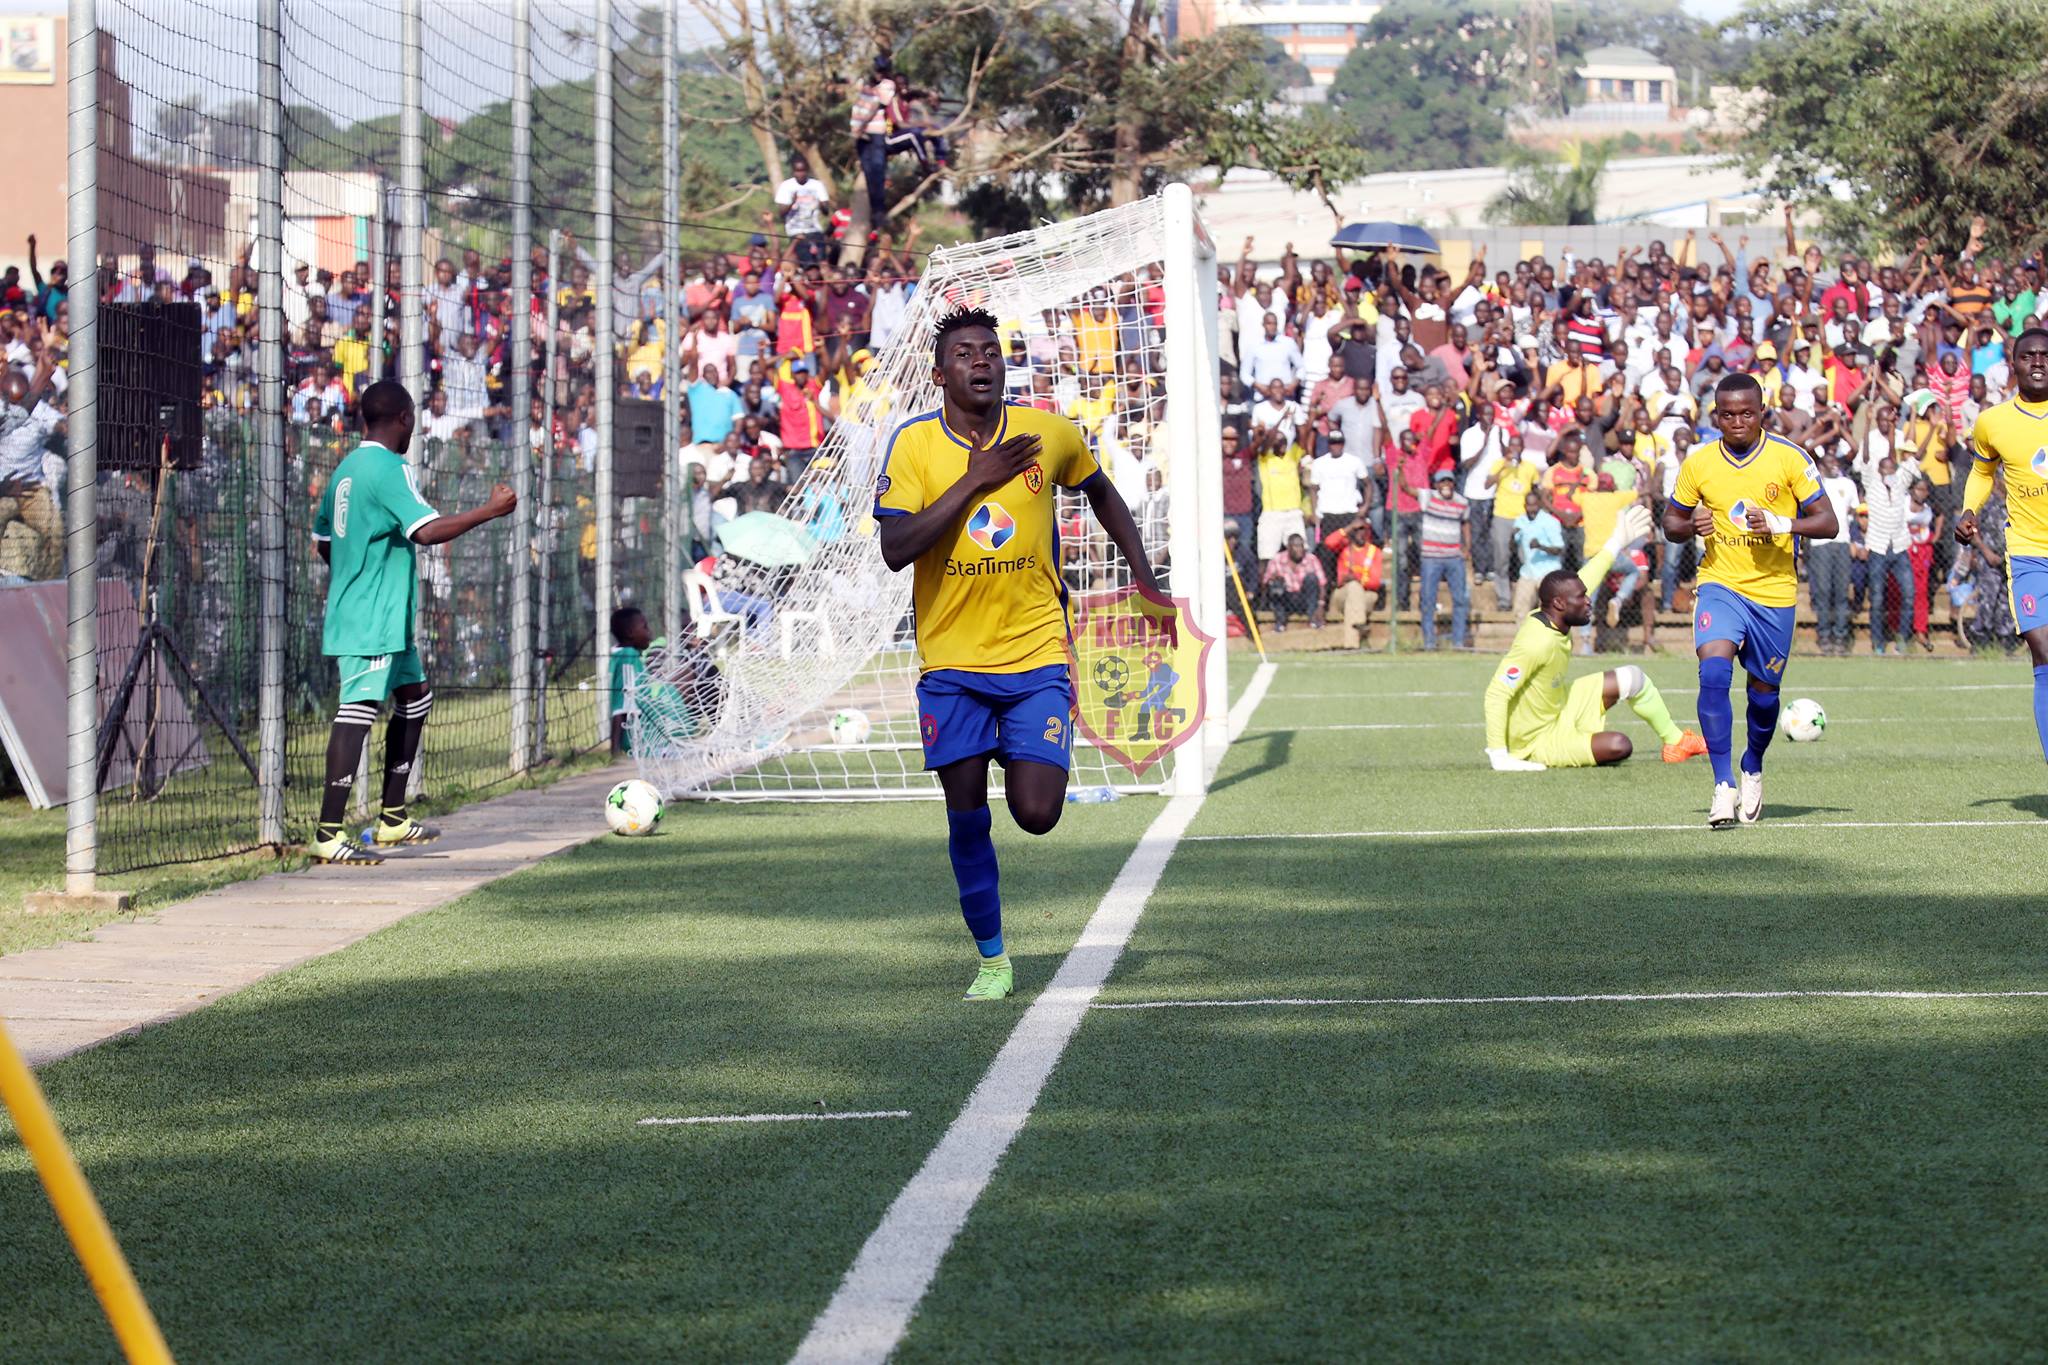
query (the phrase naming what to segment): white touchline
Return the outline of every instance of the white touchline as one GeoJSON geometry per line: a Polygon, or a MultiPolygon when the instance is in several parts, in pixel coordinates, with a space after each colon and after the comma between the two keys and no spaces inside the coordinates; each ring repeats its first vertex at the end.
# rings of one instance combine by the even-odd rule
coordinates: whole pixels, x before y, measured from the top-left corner
{"type": "MultiPolygon", "coordinates": [[[[1274,734],[1295,732],[1473,730],[1484,728],[1484,721],[1433,721],[1419,722],[1276,724],[1256,728],[1248,732],[1255,734],[1274,734]]],[[[1927,724],[1927,716],[1909,717],[1834,717],[1829,722],[1830,727],[1848,724],[1927,724]]],[[[2008,716],[1970,716],[1945,718],[1941,724],[1978,723],[2013,724],[2015,718],[2008,716]]]]}
{"type": "MultiPolygon", "coordinates": [[[[793,1356],[796,1362],[882,1362],[894,1351],[947,1252],[1009,1146],[1025,1124],[1049,1076],[1127,944],[1178,843],[1204,801],[1202,796],[1171,797],[1150,824],[1049,984],[1031,1004],[950,1127],[885,1214],[793,1356]]],[[[1232,709],[1231,732],[1234,739],[1267,691],[1275,665],[1264,663],[1232,709]]]]}
{"type": "MultiPolygon", "coordinates": [[[[1461,690],[1440,690],[1305,692],[1280,691],[1271,694],[1274,701],[1313,700],[1352,700],[1369,701],[1386,699],[1433,698],[1473,699],[1483,695],[1484,684],[1461,690]]],[[[1876,692],[1888,693],[1927,692],[2032,691],[2033,683],[2001,683],[1997,684],[1960,684],[1949,686],[1910,684],[1897,686],[1804,684],[1794,691],[1818,694],[1876,692]]],[[[1659,684],[1660,690],[1669,695],[1696,695],[1697,689],[1691,686],[1659,684]]]]}
{"type": "Polygon", "coordinates": [[[1960,991],[1869,990],[1776,990],[1772,991],[1721,991],[1460,997],[1364,998],[1273,998],[1242,1000],[1200,1000],[1097,1003],[1093,1010],[1216,1009],[1271,1007],[1374,1006],[1451,1006],[1540,1004],[1689,1002],[1806,999],[1935,1001],[2022,998],[2048,998],[2048,990],[1960,991]]]}
{"type": "MultiPolygon", "coordinates": [[[[1722,834],[1698,822],[1684,823],[1585,825],[1575,826],[1411,829],[1309,832],[1267,832],[1187,836],[1186,842],[1240,842],[1286,840],[1399,839],[1455,838],[1677,831],[1722,834]]],[[[1980,820],[1891,821],[1821,821],[1767,820],[1748,827],[1750,831],[1837,829],[1918,829],[2000,827],[2031,827],[2048,829],[2048,819],[1984,819],[1980,820]]]]}
{"type": "Polygon", "coordinates": [[[636,1126],[655,1126],[860,1120],[909,1118],[912,1114],[907,1109],[881,1111],[825,1112],[678,1117],[651,1117],[638,1120],[636,1126]]]}

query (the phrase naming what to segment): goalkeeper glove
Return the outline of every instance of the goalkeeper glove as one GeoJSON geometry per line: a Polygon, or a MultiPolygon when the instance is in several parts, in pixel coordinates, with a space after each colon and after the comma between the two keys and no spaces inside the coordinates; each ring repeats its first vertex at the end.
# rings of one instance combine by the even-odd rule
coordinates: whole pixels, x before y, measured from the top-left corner
{"type": "Polygon", "coordinates": [[[1490,748],[1485,751],[1493,770],[1497,772],[1535,772],[1545,770],[1545,765],[1533,761],[1515,757],[1506,748],[1490,748]]]}
{"type": "Polygon", "coordinates": [[[1618,556],[1627,545],[1647,538],[1651,529],[1651,515],[1649,510],[1638,503],[1624,509],[1618,517],[1614,528],[1603,548],[1603,552],[1611,556],[1618,556]]]}

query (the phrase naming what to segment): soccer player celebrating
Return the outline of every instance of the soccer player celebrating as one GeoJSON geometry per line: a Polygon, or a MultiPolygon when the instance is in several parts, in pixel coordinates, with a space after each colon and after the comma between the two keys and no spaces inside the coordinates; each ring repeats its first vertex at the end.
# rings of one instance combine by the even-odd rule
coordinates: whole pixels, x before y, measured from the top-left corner
{"type": "Polygon", "coordinates": [[[989,760],[1004,765],[1006,800],[1013,820],[1031,835],[1051,831],[1063,811],[1076,699],[1070,668],[1066,596],[1058,561],[1055,496],[1058,488],[1079,489],[1124,557],[1139,591],[1163,603],[1133,516],[1089,450],[1079,427],[1062,416],[1004,403],[1004,361],[994,316],[980,309],[957,309],[937,324],[934,380],[944,392],[940,408],[903,421],[891,436],[875,491],[883,559],[893,571],[915,564],[913,601],[922,672],[917,691],[926,768],[937,773],[946,801],[950,854],[966,924],[980,952],[980,968],[964,999],[993,1001],[1013,994],[1013,970],[1005,949],[988,792],[989,760]]]}
{"type": "Polygon", "coordinates": [[[329,863],[372,866],[385,860],[342,833],[348,795],[379,706],[389,697],[395,704],[388,728],[381,812],[371,839],[380,847],[426,843],[439,831],[408,816],[406,791],[433,699],[412,639],[417,578],[415,546],[441,544],[515,509],[513,490],[499,483],[481,508],[442,517],[419,494],[412,467],[404,460],[415,428],[415,406],[403,385],[386,379],[369,386],[359,401],[366,439],[340,463],[325,488],[315,520],[314,539],[330,570],[322,652],[337,659],[341,697],[327,749],[325,784],[312,858],[329,863]]]}
{"type": "Polygon", "coordinates": [[[1836,513],[1821,489],[1811,458],[1799,445],[1763,430],[1763,390],[1753,375],[1729,374],[1715,387],[1719,438],[1696,446],[1684,459],[1662,520],[1667,538],[1680,545],[1697,534],[1708,542],[1699,570],[1694,629],[1699,675],[1698,717],[1716,780],[1708,822],[1715,829],[1759,820],[1763,802],[1763,756],[1775,732],[1780,706],[1779,690],[1793,637],[1796,584],[1793,535],[1825,540],[1838,532],[1836,513]],[[1739,794],[1732,759],[1733,712],[1729,694],[1738,657],[1747,676],[1747,744],[1742,756],[1739,794]]]}
{"type": "Polygon", "coordinates": [[[1486,753],[1495,771],[1539,771],[1551,767],[1608,766],[1629,758],[1634,746],[1626,734],[1600,728],[1606,711],[1623,700],[1658,733],[1664,762],[1677,763],[1706,750],[1701,736],[1677,727],[1653,682],[1635,665],[1584,676],[1565,689],[1565,676],[1571,655],[1571,629],[1592,623],[1592,593],[1605,578],[1616,556],[1625,546],[1650,534],[1649,509],[1636,505],[1623,509],[1606,544],[1575,573],[1560,568],[1545,575],[1538,588],[1538,609],[1524,620],[1485,693],[1486,753]]]}
{"type": "Polygon", "coordinates": [[[2030,648],[2034,676],[2033,707],[2039,741],[2048,757],[2048,329],[2029,327],[2014,341],[2011,359],[2018,395],[1981,412],[1971,432],[1975,455],[1964,493],[1964,507],[1953,534],[1959,543],[1974,544],[1978,533],[1977,514],[1994,492],[1996,473],[2002,467],[2007,493],[2008,521],[2006,562],[2009,591],[2015,625],[2030,648]]]}

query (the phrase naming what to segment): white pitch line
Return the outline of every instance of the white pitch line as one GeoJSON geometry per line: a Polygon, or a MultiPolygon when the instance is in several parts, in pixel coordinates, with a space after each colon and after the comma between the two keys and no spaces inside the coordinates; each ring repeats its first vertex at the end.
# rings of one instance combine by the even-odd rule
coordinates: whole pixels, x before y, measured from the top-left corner
{"type": "MultiPolygon", "coordinates": [[[[1278,692],[1271,694],[1274,701],[1315,700],[1347,700],[1370,701],[1386,699],[1449,698],[1472,699],[1483,694],[1483,686],[1460,690],[1359,691],[1337,692],[1278,692]]],[[[1919,692],[1941,693],[1991,691],[2032,691],[2033,683],[2012,684],[1913,685],[1898,686],[1801,684],[1800,692],[1818,694],[1874,692],[1888,693],[1919,692]]],[[[1697,695],[1697,688],[1676,686],[1666,687],[1660,684],[1660,690],[1669,695],[1697,695]]]]}
{"type": "MultiPolygon", "coordinates": [[[[1718,833],[1701,822],[1681,823],[1585,825],[1573,826],[1413,829],[1310,832],[1266,832],[1186,836],[1185,842],[1240,842],[1297,840],[1431,839],[1648,832],[1693,832],[1718,833]]],[[[2048,828],[2048,819],[2008,819],[1909,821],[1829,821],[1767,820],[1747,828],[1757,831],[1789,831],[1827,829],[1856,830],[2018,827],[2048,828]]]]}
{"type": "MultiPolygon", "coordinates": [[[[1414,731],[1484,729],[1484,721],[1439,721],[1433,722],[1327,723],[1292,725],[1282,723],[1260,727],[1248,732],[1254,734],[1270,734],[1294,732],[1357,731],[1414,731]]],[[[1830,727],[1848,724],[1913,724],[1925,726],[1929,719],[1924,715],[1907,717],[1837,717],[1829,720],[1830,727]]],[[[1939,724],[1975,723],[2012,724],[2014,718],[2007,716],[1970,716],[1945,718],[1939,724]]]]}
{"type": "MultiPolygon", "coordinates": [[[[1051,981],[1028,1008],[958,1116],[886,1213],[795,1353],[795,1362],[883,1362],[894,1351],[946,1254],[1002,1158],[1026,1122],[1047,1080],[1128,942],[1177,845],[1204,801],[1202,796],[1170,797],[1140,840],[1051,981]]],[[[1268,687],[1275,666],[1263,663],[1233,710],[1232,732],[1238,732],[1268,687]]]]}
{"type": "Polygon", "coordinates": [[[1480,1005],[1691,1002],[1806,999],[1851,1000],[1861,999],[1927,1001],[2023,998],[2048,998],[2047,990],[1962,991],[1856,990],[1779,990],[1771,991],[1720,991],[1466,997],[1360,998],[1271,998],[1240,1000],[1200,1000],[1097,1003],[1094,1010],[1222,1009],[1273,1007],[1471,1006],[1480,1005]]]}
{"type": "Polygon", "coordinates": [[[907,1110],[826,1112],[677,1117],[651,1117],[638,1120],[636,1126],[655,1126],[864,1120],[909,1118],[912,1112],[907,1110]]]}

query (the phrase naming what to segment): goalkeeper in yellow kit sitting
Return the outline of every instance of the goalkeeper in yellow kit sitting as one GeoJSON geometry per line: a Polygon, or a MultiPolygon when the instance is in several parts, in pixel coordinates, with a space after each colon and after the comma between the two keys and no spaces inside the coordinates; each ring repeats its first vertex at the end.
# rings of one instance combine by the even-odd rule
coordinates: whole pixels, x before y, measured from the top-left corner
{"type": "Polygon", "coordinates": [[[1658,733],[1665,762],[1677,763],[1706,750],[1700,735],[1677,728],[1657,689],[1635,664],[1584,676],[1567,687],[1565,676],[1571,656],[1571,628],[1591,623],[1591,591],[1605,579],[1619,550],[1651,532],[1649,509],[1638,505],[1624,509],[1605,545],[1575,573],[1560,569],[1545,575],[1537,590],[1538,609],[1524,620],[1484,695],[1487,756],[1496,771],[1540,771],[1546,768],[1614,765],[1628,758],[1634,750],[1628,735],[1601,728],[1606,710],[1623,700],[1658,733]]]}

